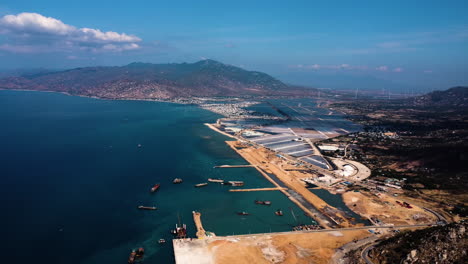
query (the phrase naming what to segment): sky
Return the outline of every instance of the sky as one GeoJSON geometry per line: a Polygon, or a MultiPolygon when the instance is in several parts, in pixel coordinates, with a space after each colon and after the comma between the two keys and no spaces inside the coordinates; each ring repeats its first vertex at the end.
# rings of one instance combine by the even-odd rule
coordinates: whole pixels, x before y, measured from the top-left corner
{"type": "Polygon", "coordinates": [[[288,83],[324,88],[347,89],[393,89],[398,90],[421,89],[425,90],[444,89],[458,85],[468,85],[468,1],[397,0],[391,1],[311,1],[250,1],[202,1],[148,1],[136,0],[130,1],[84,0],[76,1],[40,0],[1,0],[0,5],[0,69],[37,68],[60,69],[89,66],[118,66],[137,61],[154,63],[193,62],[208,58],[247,69],[266,72],[288,83]]]}

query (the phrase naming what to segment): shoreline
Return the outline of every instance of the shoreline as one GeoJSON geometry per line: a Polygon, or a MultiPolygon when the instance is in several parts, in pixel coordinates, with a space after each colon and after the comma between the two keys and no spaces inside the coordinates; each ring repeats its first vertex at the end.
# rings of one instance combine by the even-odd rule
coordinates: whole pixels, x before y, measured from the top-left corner
{"type": "MultiPolygon", "coordinates": [[[[86,98],[101,100],[114,101],[138,101],[157,102],[170,103],[174,104],[185,105],[193,105],[191,104],[185,104],[183,103],[160,99],[150,99],[128,98],[110,98],[94,96],[81,95],[77,94],[73,94],[66,92],[57,91],[43,90],[18,89],[10,89],[0,88],[0,91],[18,91],[23,92],[21,91],[30,92],[39,92],[52,93],[63,94],[63,95],[79,97],[86,98]]],[[[192,104],[195,105],[197,104],[192,104]]]]}

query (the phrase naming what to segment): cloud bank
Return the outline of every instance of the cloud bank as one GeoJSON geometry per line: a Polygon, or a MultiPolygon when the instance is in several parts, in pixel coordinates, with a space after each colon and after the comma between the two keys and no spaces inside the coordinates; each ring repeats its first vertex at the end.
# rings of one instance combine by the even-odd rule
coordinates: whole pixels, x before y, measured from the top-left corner
{"type": "Polygon", "coordinates": [[[23,53],[59,51],[66,51],[81,50],[95,52],[119,52],[141,48],[137,43],[142,40],[136,36],[110,31],[104,32],[98,29],[88,28],[78,28],[74,26],[66,24],[59,20],[51,17],[47,17],[37,13],[21,13],[16,15],[6,15],[0,18],[0,34],[5,35],[7,42],[0,45],[0,50],[19,53],[23,53]]]}
{"type": "Polygon", "coordinates": [[[299,70],[309,70],[316,71],[320,70],[337,71],[352,71],[357,72],[355,71],[366,72],[372,71],[383,72],[389,72],[400,73],[404,71],[404,68],[398,67],[392,69],[388,66],[384,65],[376,67],[371,67],[363,65],[358,65],[342,64],[332,65],[310,64],[298,64],[296,65],[289,65],[288,68],[299,70]]]}

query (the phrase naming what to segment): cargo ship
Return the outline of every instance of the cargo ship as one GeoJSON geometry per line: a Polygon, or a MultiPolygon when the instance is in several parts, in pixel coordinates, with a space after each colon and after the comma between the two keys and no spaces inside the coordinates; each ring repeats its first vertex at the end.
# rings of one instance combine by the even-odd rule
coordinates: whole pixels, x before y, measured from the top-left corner
{"type": "Polygon", "coordinates": [[[222,183],[225,181],[223,179],[219,179],[218,177],[218,179],[214,178],[208,178],[208,182],[222,183]]]}
{"type": "Polygon", "coordinates": [[[179,184],[183,182],[184,181],[180,178],[176,178],[173,180],[173,184],[179,184]]]}
{"type": "Polygon", "coordinates": [[[142,259],[144,255],[144,249],[145,248],[141,247],[137,250],[132,250],[128,259],[128,263],[131,264],[133,264],[142,259]]]}
{"type": "Polygon", "coordinates": [[[208,183],[198,183],[200,184],[196,184],[195,187],[203,187],[208,185],[208,183]]]}
{"type": "Polygon", "coordinates": [[[156,184],[151,188],[151,192],[153,193],[159,189],[160,185],[159,183],[157,184],[156,184]]]}
{"type": "Polygon", "coordinates": [[[157,210],[157,207],[141,206],[142,205],[138,206],[138,209],[143,210],[157,210]]]}
{"type": "Polygon", "coordinates": [[[265,201],[255,200],[255,204],[267,205],[271,205],[271,201],[265,201]]]}
{"type": "Polygon", "coordinates": [[[242,181],[225,181],[221,183],[225,185],[236,186],[243,186],[244,184],[244,182],[242,181]]]}

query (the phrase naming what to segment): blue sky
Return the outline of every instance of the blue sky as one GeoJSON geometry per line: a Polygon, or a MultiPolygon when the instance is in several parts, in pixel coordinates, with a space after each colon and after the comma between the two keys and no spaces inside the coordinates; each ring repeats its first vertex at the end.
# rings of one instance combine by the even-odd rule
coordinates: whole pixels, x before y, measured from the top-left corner
{"type": "Polygon", "coordinates": [[[457,85],[468,85],[468,2],[463,1],[272,1],[107,1],[1,0],[0,5],[0,68],[64,68],[99,65],[122,65],[135,61],[160,63],[169,62],[192,62],[205,58],[209,58],[253,70],[264,71],[287,82],[322,87],[353,89],[359,87],[379,90],[384,88],[413,87],[425,89],[442,89],[457,85]]]}

